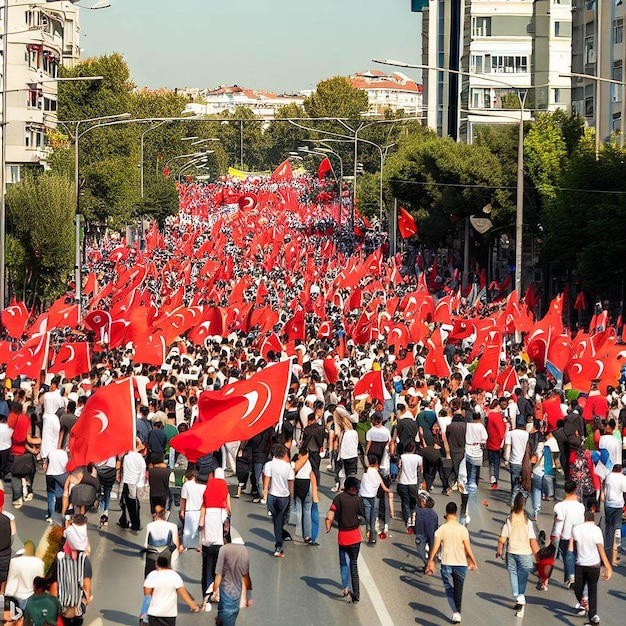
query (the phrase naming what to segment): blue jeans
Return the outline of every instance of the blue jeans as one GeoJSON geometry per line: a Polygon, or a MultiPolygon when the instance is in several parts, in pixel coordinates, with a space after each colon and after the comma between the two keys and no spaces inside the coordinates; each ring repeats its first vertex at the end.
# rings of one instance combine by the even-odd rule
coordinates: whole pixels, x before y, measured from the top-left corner
{"type": "Polygon", "coordinates": [[[314,502],[313,501],[311,511],[311,520],[312,524],[311,533],[311,540],[316,542],[319,532],[319,508],[318,503],[314,502]]]}
{"type": "Polygon", "coordinates": [[[401,506],[404,523],[408,525],[416,506],[418,490],[417,485],[407,485],[398,483],[397,488],[397,492],[401,500],[401,506]]]}
{"type": "Polygon", "coordinates": [[[528,578],[533,569],[533,559],[532,555],[520,555],[507,553],[507,568],[509,572],[510,579],[513,596],[517,598],[525,595],[528,578]]]}
{"type": "Polygon", "coordinates": [[[441,574],[449,606],[453,613],[461,613],[462,596],[465,577],[467,572],[467,566],[459,566],[441,565],[441,574]]]}
{"type": "Polygon", "coordinates": [[[256,485],[257,491],[260,497],[262,497],[263,491],[263,484],[261,480],[261,476],[264,465],[264,463],[253,463],[253,470],[256,481],[256,485]]]}
{"type": "Polygon", "coordinates": [[[501,450],[488,450],[488,456],[490,475],[492,482],[497,484],[499,480],[499,475],[501,454],[501,450]]]}
{"type": "Polygon", "coordinates": [[[278,497],[268,493],[267,506],[272,515],[274,529],[275,543],[275,551],[282,551],[283,541],[283,532],[285,512],[288,508],[290,503],[290,496],[278,497]]]}
{"type": "Polygon", "coordinates": [[[569,539],[559,539],[558,552],[564,563],[564,582],[567,582],[570,577],[574,577],[575,573],[575,554],[573,551],[569,551],[569,539]]]}
{"type": "Polygon", "coordinates": [[[371,498],[367,498],[363,497],[362,499],[364,504],[365,516],[366,530],[371,533],[372,540],[375,533],[376,509],[376,497],[371,498]]]}
{"type": "Polygon", "coordinates": [[[532,478],[532,498],[533,514],[536,518],[541,510],[542,498],[544,494],[552,498],[554,494],[554,477],[548,475],[538,476],[533,473],[532,478]]]}
{"type": "Polygon", "coordinates": [[[297,519],[297,528],[302,532],[302,536],[304,539],[312,537],[312,498],[311,489],[310,489],[303,501],[296,497],[295,500],[295,504],[297,519]]]}
{"type": "Polygon", "coordinates": [[[428,539],[426,535],[419,534],[418,536],[416,533],[415,542],[418,555],[424,562],[426,564],[428,560],[426,553],[426,547],[428,543],[428,539]]]}
{"type": "Polygon", "coordinates": [[[604,534],[605,551],[609,560],[612,561],[612,557],[615,533],[619,527],[621,530],[622,518],[622,508],[616,508],[607,506],[605,502],[604,513],[605,511],[605,536],[604,534]]]}
{"type": "Polygon", "coordinates": [[[348,546],[339,546],[339,557],[342,585],[342,589],[346,589],[351,590],[354,598],[358,600],[360,596],[360,587],[357,564],[360,547],[360,543],[356,543],[348,546]]]}
{"type": "Polygon", "coordinates": [[[220,597],[218,605],[218,616],[223,626],[235,626],[238,615],[239,614],[241,597],[230,597],[220,586],[220,597]]]}
{"type": "Polygon", "coordinates": [[[519,479],[521,475],[522,469],[522,464],[509,464],[509,468],[511,479],[511,485],[512,499],[521,489],[521,485],[519,479]]]}

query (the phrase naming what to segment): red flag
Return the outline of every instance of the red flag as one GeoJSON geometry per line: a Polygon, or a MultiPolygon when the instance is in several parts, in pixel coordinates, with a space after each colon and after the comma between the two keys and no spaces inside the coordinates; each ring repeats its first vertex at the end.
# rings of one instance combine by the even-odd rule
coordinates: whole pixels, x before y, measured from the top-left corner
{"type": "Polygon", "coordinates": [[[84,320],[85,325],[92,329],[96,333],[98,337],[97,341],[104,342],[110,340],[110,331],[112,322],[111,315],[106,311],[100,310],[96,310],[89,313],[84,320]]]}
{"type": "Polygon", "coordinates": [[[141,338],[137,338],[133,341],[135,349],[134,362],[137,363],[152,365],[159,367],[164,364],[167,351],[165,339],[163,335],[159,333],[154,333],[141,338]]]}
{"type": "Polygon", "coordinates": [[[326,357],[323,362],[323,367],[326,379],[328,383],[334,384],[338,381],[339,377],[339,372],[335,360],[331,357],[326,357]]]}
{"type": "Polygon", "coordinates": [[[291,375],[291,361],[287,360],[266,367],[248,379],[225,385],[220,391],[206,391],[201,394],[198,402],[199,412],[198,422],[189,430],[174,437],[171,441],[171,446],[192,461],[196,461],[199,457],[219,449],[226,442],[247,440],[277,423],[283,411],[291,375]]]}
{"type": "Polygon", "coordinates": [[[77,342],[75,343],[64,343],[54,357],[53,363],[49,366],[48,371],[51,373],[57,374],[63,371],[66,378],[70,379],[83,374],[91,372],[91,362],[89,346],[87,342],[77,342]]]}
{"type": "Polygon", "coordinates": [[[403,208],[399,206],[398,223],[398,227],[402,238],[405,239],[409,238],[417,234],[418,230],[417,226],[413,217],[410,213],[403,208]]]}
{"type": "Polygon", "coordinates": [[[263,359],[268,360],[269,352],[280,355],[283,348],[279,338],[276,333],[272,333],[270,336],[265,338],[262,345],[260,350],[260,354],[262,355],[263,359]]]}
{"type": "Polygon", "coordinates": [[[48,329],[68,327],[75,329],[79,323],[79,305],[74,303],[65,304],[65,296],[57,300],[51,307],[48,312],[48,329]]]}
{"type": "Polygon", "coordinates": [[[391,396],[386,389],[384,383],[382,370],[367,372],[354,386],[353,395],[356,397],[362,395],[367,395],[371,398],[383,402],[391,396]]]}
{"type": "MultiPolygon", "coordinates": [[[[501,341],[488,343],[479,358],[477,366],[472,379],[472,387],[487,392],[492,392],[496,384],[499,368],[499,358],[501,347],[501,341]]],[[[498,333],[496,338],[500,337],[498,333]]]]}
{"type": "Polygon", "coordinates": [[[326,320],[320,324],[317,336],[320,338],[332,338],[333,334],[333,326],[331,321],[326,320]]]}
{"type": "Polygon", "coordinates": [[[271,179],[275,182],[289,182],[293,180],[293,174],[291,166],[289,160],[287,159],[277,167],[271,175],[271,179]]]}
{"type": "Polygon", "coordinates": [[[519,387],[519,382],[516,371],[512,364],[503,370],[497,378],[498,392],[501,396],[506,391],[512,393],[515,388],[519,387]]]}
{"type": "Polygon", "coordinates": [[[579,292],[576,298],[574,306],[574,310],[585,310],[586,308],[586,303],[584,293],[583,291],[579,292]]]}
{"type": "Polygon", "coordinates": [[[427,376],[433,375],[441,378],[445,377],[449,378],[451,374],[450,367],[443,353],[443,345],[440,328],[436,328],[427,342],[428,352],[424,364],[424,371],[427,376]]]}
{"type": "Polygon", "coordinates": [[[21,374],[32,379],[38,379],[42,371],[46,368],[48,361],[49,333],[45,333],[41,335],[38,335],[27,341],[21,349],[15,353],[11,362],[7,366],[6,373],[7,378],[15,378],[21,374]]]}
{"type": "Polygon", "coordinates": [[[256,194],[252,193],[247,193],[240,196],[238,202],[239,207],[241,211],[249,211],[255,208],[258,203],[258,199],[256,194]]]}
{"type": "Polygon", "coordinates": [[[283,333],[286,334],[289,340],[295,339],[303,341],[305,338],[305,320],[304,311],[297,311],[291,319],[286,322],[282,330],[283,333]]]}
{"type": "Polygon", "coordinates": [[[332,167],[328,157],[325,157],[320,163],[318,170],[318,178],[320,181],[324,179],[325,175],[332,170],[332,167]]]}
{"type": "Polygon", "coordinates": [[[136,425],[133,379],[132,377],[113,382],[106,386],[97,389],[89,398],[77,422],[71,430],[69,444],[70,454],[69,471],[92,462],[96,463],[113,456],[120,455],[135,449],[136,425]]]}
{"type": "Polygon", "coordinates": [[[28,310],[24,302],[16,303],[14,302],[3,310],[1,316],[2,323],[8,334],[12,337],[18,339],[22,337],[29,315],[28,310]]]}

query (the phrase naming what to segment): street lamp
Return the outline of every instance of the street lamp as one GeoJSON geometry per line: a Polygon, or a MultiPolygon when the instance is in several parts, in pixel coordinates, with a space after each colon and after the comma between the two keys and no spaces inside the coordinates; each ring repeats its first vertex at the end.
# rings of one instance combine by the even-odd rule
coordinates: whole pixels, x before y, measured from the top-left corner
{"type": "Polygon", "coordinates": [[[343,160],[339,154],[326,145],[325,140],[308,140],[312,143],[318,143],[322,146],[317,148],[318,151],[328,154],[332,154],[338,159],[340,168],[339,187],[339,199],[338,222],[338,230],[341,231],[343,196],[342,197],[343,189],[343,181],[344,175],[343,164],[343,160]]]}
{"type": "Polygon", "coordinates": [[[198,157],[189,161],[183,165],[179,171],[178,176],[178,181],[180,185],[183,172],[188,169],[194,166],[202,163],[206,163],[208,159],[208,155],[213,153],[215,151],[205,151],[198,157]]]}
{"type": "MultiPolygon", "coordinates": [[[[395,60],[379,59],[372,59],[376,63],[414,69],[441,71],[461,76],[474,77],[515,90],[519,99],[520,109],[518,144],[517,186],[516,203],[516,225],[515,276],[515,289],[519,297],[523,296],[521,283],[522,273],[523,218],[524,175],[524,132],[523,127],[526,97],[528,89],[546,86],[547,85],[534,85],[530,87],[521,87],[480,74],[421,64],[411,64],[395,60]],[[520,89],[526,89],[523,93],[520,89]]],[[[465,272],[469,269],[466,265],[465,272]]]]}

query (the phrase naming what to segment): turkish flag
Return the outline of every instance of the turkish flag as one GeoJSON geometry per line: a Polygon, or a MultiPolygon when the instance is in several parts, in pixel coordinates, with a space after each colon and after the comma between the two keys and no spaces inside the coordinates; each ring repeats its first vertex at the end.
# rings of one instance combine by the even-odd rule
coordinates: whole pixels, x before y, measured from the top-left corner
{"type": "Polygon", "coordinates": [[[353,392],[354,397],[363,395],[367,395],[371,398],[383,402],[391,397],[384,384],[382,369],[377,371],[372,371],[367,373],[355,384],[353,392]]]}
{"type": "Polygon", "coordinates": [[[208,336],[223,336],[225,327],[225,313],[223,309],[219,307],[208,307],[205,311],[200,321],[196,326],[192,328],[188,334],[189,339],[196,345],[202,345],[208,336]]]}
{"type": "Polygon", "coordinates": [[[165,361],[167,354],[166,342],[162,333],[155,333],[138,338],[133,341],[135,350],[133,361],[136,363],[146,364],[161,367],[165,361]]]}
{"type": "Polygon", "coordinates": [[[282,332],[288,336],[288,340],[299,340],[303,341],[305,338],[305,320],[304,311],[301,310],[295,313],[293,317],[285,323],[282,332]]]}
{"type": "Polygon", "coordinates": [[[333,326],[331,321],[325,320],[320,324],[317,336],[319,338],[332,338],[333,334],[333,326]]]}
{"type": "Polygon", "coordinates": [[[428,348],[428,352],[424,364],[424,371],[427,376],[433,375],[442,378],[444,377],[449,378],[451,374],[450,367],[443,353],[443,343],[440,329],[436,328],[426,343],[428,348]]]}
{"type": "Polygon", "coordinates": [[[198,402],[199,412],[198,421],[191,429],[174,437],[170,442],[172,447],[193,462],[202,456],[219,449],[224,443],[247,440],[266,429],[276,424],[282,415],[291,376],[291,360],[286,360],[279,363],[269,365],[248,379],[225,385],[220,391],[206,391],[201,394],[198,402]]]}
{"type": "Polygon", "coordinates": [[[293,180],[293,174],[291,166],[289,160],[287,159],[280,164],[274,171],[271,175],[271,180],[275,182],[289,182],[293,180]]]}
{"type": "Polygon", "coordinates": [[[53,363],[49,366],[48,371],[51,373],[57,374],[63,371],[66,378],[70,379],[83,374],[91,372],[91,362],[89,346],[87,342],[76,342],[74,343],[64,343],[54,357],[53,363]]]}
{"type": "Polygon", "coordinates": [[[323,362],[323,367],[325,375],[326,381],[329,383],[334,384],[338,381],[339,377],[339,372],[335,360],[331,357],[326,357],[323,362]]]}
{"type": "Polygon", "coordinates": [[[22,348],[16,352],[11,361],[7,366],[6,371],[7,378],[15,378],[21,374],[32,379],[38,379],[42,371],[46,368],[48,360],[49,332],[36,336],[26,342],[22,348]]]}
{"type": "Polygon", "coordinates": [[[498,392],[501,396],[506,391],[512,393],[515,388],[519,387],[519,382],[516,371],[512,364],[510,365],[501,372],[497,378],[498,392]]]}
{"type": "Polygon", "coordinates": [[[263,359],[268,360],[269,352],[280,355],[283,348],[279,338],[276,333],[272,333],[269,337],[266,337],[261,346],[260,353],[262,355],[263,359]]]}
{"type": "Polygon", "coordinates": [[[28,310],[24,302],[16,303],[14,302],[3,310],[1,316],[2,323],[8,334],[12,337],[18,339],[22,337],[29,315],[28,310]]]}
{"type": "Polygon", "coordinates": [[[240,196],[238,200],[238,204],[241,211],[249,211],[255,208],[258,203],[258,199],[256,194],[252,193],[247,193],[240,196]]]}
{"type": "Polygon", "coordinates": [[[96,310],[89,313],[84,320],[84,324],[94,331],[99,337],[98,341],[102,342],[109,341],[111,333],[111,328],[112,320],[109,312],[101,310],[96,310]]]}
{"type": "Polygon", "coordinates": [[[410,213],[403,208],[399,207],[398,223],[398,227],[402,238],[405,239],[409,238],[417,234],[418,230],[417,226],[413,217],[410,213]]]}
{"type": "Polygon", "coordinates": [[[492,392],[496,384],[499,370],[499,359],[501,348],[501,342],[494,342],[487,345],[480,356],[478,362],[477,366],[472,379],[472,387],[487,392],[492,392]]]}
{"type": "Polygon", "coordinates": [[[328,157],[325,157],[320,163],[318,170],[318,178],[320,181],[324,179],[325,175],[332,170],[332,167],[328,157]]]}
{"type": "Polygon", "coordinates": [[[89,397],[81,414],[71,431],[69,443],[70,459],[68,466],[69,471],[92,462],[96,463],[113,456],[120,455],[135,449],[136,423],[133,377],[129,377],[99,388],[89,397]]]}

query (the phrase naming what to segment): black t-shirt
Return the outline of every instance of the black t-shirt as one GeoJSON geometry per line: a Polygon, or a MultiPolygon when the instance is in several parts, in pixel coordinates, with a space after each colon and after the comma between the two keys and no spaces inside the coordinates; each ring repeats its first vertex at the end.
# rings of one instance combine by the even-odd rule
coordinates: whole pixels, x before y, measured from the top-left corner
{"type": "Polygon", "coordinates": [[[304,429],[302,446],[307,448],[312,451],[319,452],[323,444],[325,436],[325,431],[323,427],[316,423],[314,423],[309,425],[304,429]]]}
{"type": "Polygon", "coordinates": [[[339,530],[353,530],[359,527],[360,523],[360,519],[365,517],[364,507],[362,498],[357,494],[352,494],[347,492],[343,492],[334,498],[332,505],[335,511],[335,518],[337,521],[339,530]]]}
{"type": "Polygon", "coordinates": [[[166,497],[169,493],[169,478],[172,470],[168,467],[161,467],[157,466],[149,468],[148,473],[150,492],[151,497],[166,497]]]}

